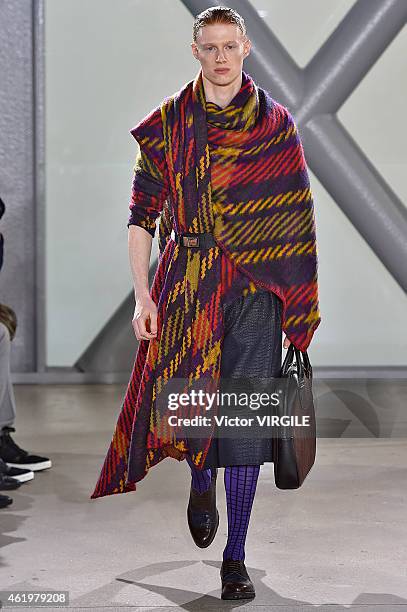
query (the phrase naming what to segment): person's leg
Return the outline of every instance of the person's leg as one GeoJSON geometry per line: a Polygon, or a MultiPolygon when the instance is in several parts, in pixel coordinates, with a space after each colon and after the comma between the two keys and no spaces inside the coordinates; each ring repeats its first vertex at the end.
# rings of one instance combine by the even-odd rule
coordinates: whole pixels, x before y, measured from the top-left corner
{"type": "Polygon", "coordinates": [[[199,493],[203,493],[208,490],[211,484],[212,471],[211,468],[201,470],[196,468],[191,459],[187,454],[186,458],[191,470],[191,478],[192,476],[191,484],[194,489],[199,493]]]}
{"type": "MultiPolygon", "coordinates": [[[[9,433],[15,431],[14,424],[16,416],[15,400],[10,371],[10,358],[11,342],[9,332],[6,326],[0,322],[0,459],[10,467],[19,469],[19,476],[15,476],[20,480],[20,476],[26,480],[28,474],[33,477],[32,471],[42,470],[52,466],[51,460],[47,457],[32,454],[18,446],[9,433]]],[[[15,471],[9,474],[14,477],[15,471]]]]}
{"type": "Polygon", "coordinates": [[[2,323],[0,323],[0,429],[5,426],[10,426],[14,423],[16,415],[15,400],[10,373],[10,358],[11,344],[9,332],[6,326],[2,323]]]}
{"type": "Polygon", "coordinates": [[[224,478],[227,506],[228,528],[228,536],[226,545],[223,552],[223,559],[245,560],[245,544],[250,518],[251,511],[255,494],[260,469],[260,465],[237,465],[225,467],[224,478]]]}
{"type": "MultiPolygon", "coordinates": [[[[281,365],[281,303],[275,294],[261,291],[234,301],[227,305],[225,312],[226,330],[222,353],[221,376],[227,386],[227,379],[233,379],[233,385],[247,385],[247,379],[253,379],[254,386],[260,384],[261,379],[278,375],[281,365]]],[[[227,505],[228,535],[221,568],[222,590],[222,599],[251,598],[255,596],[255,590],[244,564],[246,538],[261,465],[266,457],[270,457],[270,441],[248,437],[229,441],[226,437],[222,442],[221,447],[225,461],[228,453],[224,476],[224,481],[227,505]]],[[[252,385],[250,383],[247,388],[250,393],[252,385]]],[[[238,411],[238,405],[234,410],[235,415],[238,411]]]]}

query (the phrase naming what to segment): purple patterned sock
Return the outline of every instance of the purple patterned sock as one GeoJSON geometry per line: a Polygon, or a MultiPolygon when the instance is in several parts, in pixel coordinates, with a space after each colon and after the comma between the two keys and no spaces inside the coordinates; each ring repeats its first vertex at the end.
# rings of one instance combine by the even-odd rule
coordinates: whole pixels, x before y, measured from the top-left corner
{"type": "Polygon", "coordinates": [[[253,501],[255,495],[257,482],[260,469],[260,465],[237,465],[225,467],[224,478],[227,505],[228,525],[228,537],[226,546],[223,552],[223,559],[245,560],[245,543],[253,501]]]}
{"type": "Polygon", "coordinates": [[[210,468],[201,470],[196,468],[191,459],[187,454],[186,459],[191,469],[191,474],[192,478],[191,483],[192,487],[199,493],[203,493],[208,490],[211,484],[211,478],[212,474],[210,468]]]}

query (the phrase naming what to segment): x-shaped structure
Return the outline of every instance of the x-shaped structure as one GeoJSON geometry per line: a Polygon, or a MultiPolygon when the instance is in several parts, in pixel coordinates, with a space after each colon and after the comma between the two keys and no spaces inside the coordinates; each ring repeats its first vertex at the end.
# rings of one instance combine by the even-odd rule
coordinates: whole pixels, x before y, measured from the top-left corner
{"type": "MultiPolygon", "coordinates": [[[[302,138],[307,162],[322,184],[403,289],[407,290],[407,209],[385,181],[338,119],[336,113],[405,24],[407,17],[407,2],[403,0],[358,0],[304,69],[300,69],[249,1],[235,0],[228,4],[244,16],[252,44],[252,51],[245,61],[245,68],[263,88],[267,89],[275,99],[286,106],[294,116],[302,138]]],[[[398,131],[397,117],[392,125],[391,97],[387,109],[369,109],[375,122],[385,121],[390,130],[398,131]]],[[[205,0],[181,0],[194,15],[217,3],[205,0]]]]}
{"type": "MultiPolygon", "coordinates": [[[[245,60],[245,68],[261,86],[268,90],[275,99],[285,105],[294,116],[300,132],[309,166],[332,197],[403,289],[407,289],[407,210],[338,119],[336,113],[405,24],[407,16],[407,0],[358,0],[304,69],[299,67],[248,0],[234,0],[227,5],[235,8],[245,19],[253,46],[251,53],[245,60]]],[[[76,366],[86,371],[99,371],[123,362],[123,370],[131,357],[133,348],[122,337],[125,329],[127,336],[129,314],[134,306],[134,297],[132,292],[123,304],[77,362],[76,366]]],[[[215,3],[211,0],[181,0],[194,16],[215,3]]],[[[391,128],[391,99],[385,116],[372,113],[376,121],[386,121],[391,128]]],[[[151,279],[157,263],[155,259],[150,270],[151,279]]]]}

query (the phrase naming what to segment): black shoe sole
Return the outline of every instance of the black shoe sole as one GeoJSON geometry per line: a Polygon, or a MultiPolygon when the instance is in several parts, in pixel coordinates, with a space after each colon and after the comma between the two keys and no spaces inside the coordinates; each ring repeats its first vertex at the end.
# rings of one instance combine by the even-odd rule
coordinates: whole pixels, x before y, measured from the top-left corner
{"type": "Polygon", "coordinates": [[[255,593],[230,593],[232,594],[225,595],[221,594],[221,599],[226,600],[234,600],[247,599],[251,599],[255,598],[255,593]]]}

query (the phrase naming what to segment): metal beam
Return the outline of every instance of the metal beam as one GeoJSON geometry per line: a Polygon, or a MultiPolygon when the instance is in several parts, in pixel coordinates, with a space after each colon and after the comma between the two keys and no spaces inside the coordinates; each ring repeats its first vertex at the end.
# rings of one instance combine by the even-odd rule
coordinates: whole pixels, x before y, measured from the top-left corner
{"type": "MultiPolygon", "coordinates": [[[[296,64],[248,0],[235,0],[231,5],[244,17],[253,46],[251,54],[245,61],[245,68],[261,86],[268,90],[275,99],[285,105],[294,116],[303,140],[305,153],[309,166],[331,196],[402,288],[407,292],[407,209],[337,118],[336,113],[405,24],[407,17],[407,3],[403,0],[358,0],[304,69],[296,64]]],[[[214,4],[209,0],[183,0],[184,5],[195,15],[214,4]]],[[[383,112],[379,108],[374,120],[383,121],[383,112]]]]}

